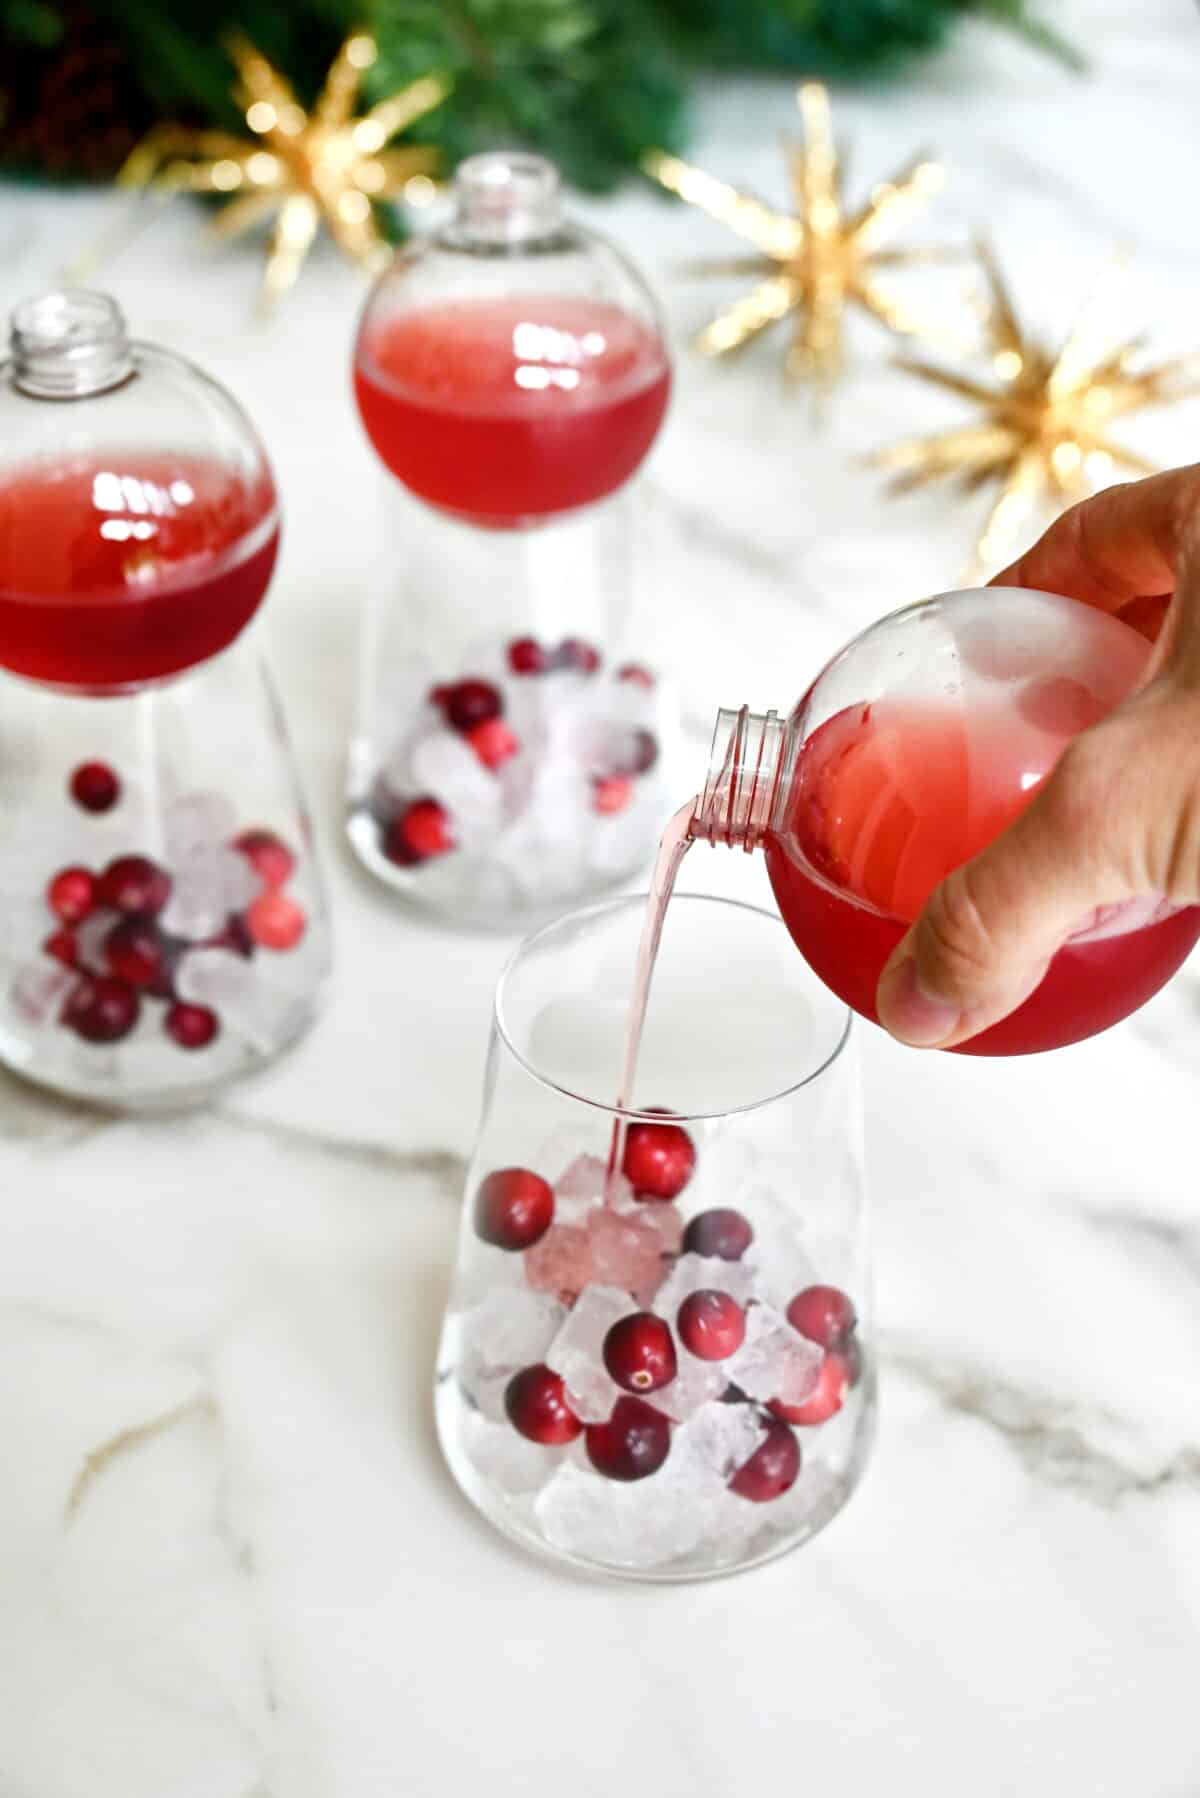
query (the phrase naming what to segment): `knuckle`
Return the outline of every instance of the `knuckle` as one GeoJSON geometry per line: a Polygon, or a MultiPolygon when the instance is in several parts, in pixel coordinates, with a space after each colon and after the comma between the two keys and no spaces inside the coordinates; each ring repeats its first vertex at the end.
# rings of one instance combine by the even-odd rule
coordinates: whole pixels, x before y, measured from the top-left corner
{"type": "Polygon", "coordinates": [[[993,973],[996,958],[995,945],[976,893],[970,863],[951,874],[932,894],[923,914],[916,944],[918,972],[939,996],[951,1001],[965,1001],[981,991],[993,973]]]}

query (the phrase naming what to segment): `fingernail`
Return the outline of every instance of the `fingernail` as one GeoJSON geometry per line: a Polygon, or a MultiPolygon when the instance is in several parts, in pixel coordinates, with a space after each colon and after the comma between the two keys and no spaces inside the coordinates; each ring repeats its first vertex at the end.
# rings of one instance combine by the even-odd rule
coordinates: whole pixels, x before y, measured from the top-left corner
{"type": "Polygon", "coordinates": [[[897,1039],[911,1046],[934,1047],[946,1040],[954,1031],[960,1020],[959,1008],[929,996],[919,984],[914,957],[908,956],[883,975],[876,999],[881,1024],[897,1039]]]}

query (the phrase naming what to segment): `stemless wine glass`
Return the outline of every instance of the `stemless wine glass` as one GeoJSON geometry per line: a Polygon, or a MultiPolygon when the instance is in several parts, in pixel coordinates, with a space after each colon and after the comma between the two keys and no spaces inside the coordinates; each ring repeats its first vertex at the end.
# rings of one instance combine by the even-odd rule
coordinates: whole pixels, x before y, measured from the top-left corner
{"type": "Polygon", "coordinates": [[[495,1526],[527,1546],[578,1567],[643,1579],[680,1580],[738,1571],[790,1550],[822,1528],[845,1504],[864,1466],[874,1419],[874,1378],[857,1070],[849,1011],[806,969],[777,915],[725,899],[679,894],[669,907],[630,1108],[614,1106],[644,898],[622,898],[575,912],[528,938],[505,968],[497,992],[480,1133],[467,1184],[457,1263],[438,1360],[435,1404],[442,1447],[460,1488],[495,1526]]]}

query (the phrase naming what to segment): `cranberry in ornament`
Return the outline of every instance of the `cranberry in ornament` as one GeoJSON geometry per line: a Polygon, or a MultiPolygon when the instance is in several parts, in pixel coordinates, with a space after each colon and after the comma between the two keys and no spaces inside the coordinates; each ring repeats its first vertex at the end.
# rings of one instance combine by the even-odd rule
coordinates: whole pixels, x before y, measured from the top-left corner
{"type": "Polygon", "coordinates": [[[675,1349],[669,1325],[651,1312],[635,1312],[617,1321],[608,1331],[603,1344],[604,1365],[613,1380],[627,1391],[644,1394],[662,1388],[675,1378],[677,1366],[675,1349]]]}
{"type": "Polygon", "coordinates": [[[290,848],[278,835],[267,829],[256,828],[242,831],[233,839],[233,847],[243,855],[265,886],[272,888],[284,887],[295,871],[296,859],[290,848]]]}
{"type": "Polygon", "coordinates": [[[103,948],[104,959],[111,973],[135,988],[152,988],[162,984],[166,970],[166,945],[161,933],[152,921],[142,917],[129,917],[115,924],[105,938],[103,948]]]}
{"type": "Polygon", "coordinates": [[[181,1002],[176,1002],[169,1007],[164,1018],[164,1029],[174,1043],[185,1050],[194,1051],[208,1047],[216,1038],[219,1032],[219,1019],[215,1011],[205,1006],[181,1002]]]}
{"type": "Polygon", "coordinates": [[[456,847],[456,841],[449,817],[444,807],[432,798],[422,798],[406,805],[386,827],[383,846],[385,855],[399,865],[411,865],[449,853],[456,847]]]}
{"type": "Polygon", "coordinates": [[[497,1170],[487,1175],[477,1190],[474,1207],[474,1222],[477,1235],[484,1241],[498,1248],[513,1251],[531,1248],[549,1230],[554,1214],[554,1193],[549,1183],[531,1170],[519,1166],[497,1170]]]}
{"type": "Polygon", "coordinates": [[[786,1493],[795,1483],[801,1468],[801,1452],[798,1440],[790,1427],[779,1418],[772,1418],[763,1441],[729,1481],[729,1489],[740,1497],[754,1503],[768,1503],[786,1493]]]}
{"type": "Polygon", "coordinates": [[[634,786],[632,780],[624,776],[614,776],[595,780],[593,784],[593,809],[598,813],[605,816],[617,814],[627,808],[634,796],[634,786]]]}
{"type": "Polygon", "coordinates": [[[80,867],[70,867],[60,871],[52,879],[47,890],[47,902],[52,912],[65,924],[78,924],[92,912],[97,902],[98,882],[92,872],[80,867]]]}
{"type": "Polygon", "coordinates": [[[136,990],[126,981],[110,976],[83,976],[66,996],[60,1015],[60,1022],[84,1041],[95,1044],[117,1043],[131,1033],[137,1023],[140,1013],[140,1003],[136,990]]]}
{"type": "Polygon", "coordinates": [[[44,954],[60,962],[64,966],[73,969],[79,967],[79,945],[75,930],[64,928],[50,934],[44,941],[42,947],[44,954]]]}
{"type": "Polygon", "coordinates": [[[303,908],[294,900],[280,892],[268,889],[254,899],[244,914],[247,928],[252,939],[258,946],[277,952],[289,951],[295,948],[304,936],[307,926],[307,917],[303,908]]]}
{"type": "Polygon", "coordinates": [[[577,672],[588,675],[594,674],[600,669],[603,657],[594,645],[576,637],[569,637],[561,642],[554,653],[554,665],[558,668],[577,672]]]}
{"type": "Polygon", "coordinates": [[[108,865],[100,878],[97,895],[100,904],[127,915],[153,916],[162,911],[171,895],[172,883],[169,873],[144,855],[127,855],[117,858],[108,865]]]}
{"type": "Polygon", "coordinates": [[[679,1308],[677,1326],[680,1340],[691,1354],[704,1361],[720,1361],[735,1353],[742,1345],[745,1335],[745,1315],[741,1306],[729,1294],[713,1289],[700,1289],[689,1295],[679,1308]]]}
{"type": "Polygon", "coordinates": [[[641,1398],[630,1396],[617,1399],[608,1421],[587,1426],[585,1438],[586,1451],[593,1468],[607,1478],[624,1482],[633,1482],[650,1477],[662,1467],[670,1452],[671,1430],[668,1419],[641,1398]]]}
{"type": "Polygon", "coordinates": [[[650,690],[657,685],[655,677],[647,668],[637,664],[627,663],[618,669],[617,674],[618,680],[625,682],[650,690]]]}
{"type": "Polygon", "coordinates": [[[545,673],[551,665],[551,657],[535,638],[527,636],[513,640],[508,647],[507,660],[511,672],[517,675],[536,675],[545,673]]]}
{"type": "Polygon", "coordinates": [[[515,1429],[529,1440],[545,1446],[559,1446],[570,1442],[580,1435],[583,1426],[570,1407],[562,1377],[546,1366],[539,1364],[524,1369],[513,1376],[506,1389],[504,1401],[506,1414],[515,1429]]]}
{"type": "Polygon", "coordinates": [[[630,1124],[626,1131],[621,1170],[633,1187],[637,1198],[646,1201],[668,1201],[677,1197],[691,1179],[696,1163],[695,1147],[687,1131],[677,1124],[638,1121],[630,1124]]]}
{"type": "Polygon", "coordinates": [[[738,1210],[727,1207],[715,1207],[697,1214],[686,1224],[682,1244],[683,1252],[718,1258],[731,1262],[741,1260],[754,1240],[753,1229],[748,1219],[738,1210]]]}
{"type": "Polygon", "coordinates": [[[853,1303],[842,1290],[828,1285],[813,1285],[795,1295],[787,1306],[787,1320],[797,1332],[826,1349],[842,1350],[856,1329],[857,1317],[853,1303]]]}
{"type": "Polygon", "coordinates": [[[465,735],[476,727],[499,717],[503,707],[503,700],[499,691],[492,683],[478,679],[467,679],[449,689],[443,707],[448,723],[456,730],[465,735]]]}
{"type": "Polygon", "coordinates": [[[495,717],[473,727],[464,733],[466,740],[485,767],[495,771],[520,750],[522,744],[501,718],[495,717]]]}
{"type": "Polygon", "coordinates": [[[72,773],[69,784],[70,797],[85,811],[100,814],[110,811],[119,801],[121,790],[120,782],[114,771],[105,763],[94,761],[79,765],[72,773]]]}

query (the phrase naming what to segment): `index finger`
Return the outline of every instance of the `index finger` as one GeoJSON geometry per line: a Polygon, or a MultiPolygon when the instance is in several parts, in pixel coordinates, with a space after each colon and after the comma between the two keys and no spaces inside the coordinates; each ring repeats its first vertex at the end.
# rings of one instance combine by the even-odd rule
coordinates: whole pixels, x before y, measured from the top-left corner
{"type": "Polygon", "coordinates": [[[993,585],[1013,585],[1058,593],[1112,613],[1120,613],[1134,601],[1147,602],[1173,592],[1182,555],[1200,520],[1200,463],[1106,489],[1063,514],[1031,549],[989,583],[993,585]]]}

